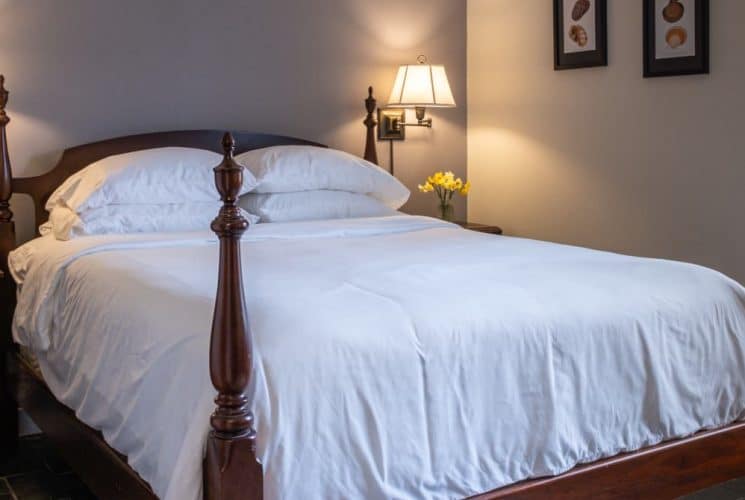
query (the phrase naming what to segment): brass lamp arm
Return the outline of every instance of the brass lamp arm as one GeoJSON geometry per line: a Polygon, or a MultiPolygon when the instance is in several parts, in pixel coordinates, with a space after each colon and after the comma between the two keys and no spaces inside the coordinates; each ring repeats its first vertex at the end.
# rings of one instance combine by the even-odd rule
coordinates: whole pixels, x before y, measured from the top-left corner
{"type": "Polygon", "coordinates": [[[415,109],[417,121],[416,123],[411,123],[401,122],[400,125],[405,127],[414,126],[432,128],[432,118],[425,118],[426,107],[416,106],[415,109]]]}

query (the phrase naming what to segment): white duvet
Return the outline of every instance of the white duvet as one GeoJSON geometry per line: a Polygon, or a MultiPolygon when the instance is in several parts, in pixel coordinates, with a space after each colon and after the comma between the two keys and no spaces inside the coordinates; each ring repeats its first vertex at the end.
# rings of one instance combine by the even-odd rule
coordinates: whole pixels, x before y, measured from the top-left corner
{"type": "MultiPolygon", "coordinates": [[[[471,232],[425,217],[395,216],[353,220],[253,225],[242,244],[247,304],[257,352],[251,389],[267,498],[458,498],[533,477],[558,474],[578,464],[743,419],[745,407],[745,289],[719,273],[694,265],[624,256],[559,245],[471,232]]],[[[11,259],[14,275],[23,282],[15,323],[16,340],[35,349],[50,389],[86,423],[102,431],[108,442],[166,499],[201,498],[201,462],[214,393],[208,374],[208,340],[216,284],[217,244],[206,233],[87,237],[64,243],[41,237],[16,251],[11,259]]]]}

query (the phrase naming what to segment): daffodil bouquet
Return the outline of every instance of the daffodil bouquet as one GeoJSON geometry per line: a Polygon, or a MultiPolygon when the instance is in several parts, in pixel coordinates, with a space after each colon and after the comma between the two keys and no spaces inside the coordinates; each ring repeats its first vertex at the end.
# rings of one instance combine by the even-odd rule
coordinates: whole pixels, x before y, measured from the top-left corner
{"type": "Polygon", "coordinates": [[[452,198],[456,192],[463,196],[467,196],[471,186],[470,181],[465,182],[460,178],[456,178],[452,171],[446,172],[436,172],[427,178],[425,183],[418,186],[419,191],[424,193],[435,192],[439,198],[440,206],[439,204],[441,218],[445,220],[452,220],[453,214],[452,198]]]}

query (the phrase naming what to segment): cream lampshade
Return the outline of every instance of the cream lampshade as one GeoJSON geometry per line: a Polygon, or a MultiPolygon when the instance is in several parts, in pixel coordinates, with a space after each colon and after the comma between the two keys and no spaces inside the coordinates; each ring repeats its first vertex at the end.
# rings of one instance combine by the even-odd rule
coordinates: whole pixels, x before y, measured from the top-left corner
{"type": "Polygon", "coordinates": [[[388,104],[391,107],[415,107],[418,125],[431,127],[431,119],[424,120],[424,116],[426,107],[455,107],[456,105],[448,80],[444,66],[427,64],[426,56],[418,56],[418,65],[404,65],[400,66],[391,94],[388,104]]]}

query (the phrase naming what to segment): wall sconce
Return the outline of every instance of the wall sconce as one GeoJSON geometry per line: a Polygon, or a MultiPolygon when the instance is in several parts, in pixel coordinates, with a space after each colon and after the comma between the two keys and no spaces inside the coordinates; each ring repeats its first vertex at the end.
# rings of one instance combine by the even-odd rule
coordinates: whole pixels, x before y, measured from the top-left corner
{"type": "Polygon", "coordinates": [[[417,59],[419,64],[400,66],[388,103],[388,108],[378,109],[378,139],[383,140],[404,140],[406,127],[414,126],[432,128],[432,118],[425,118],[426,107],[455,107],[456,105],[448,80],[444,66],[427,64],[427,57],[421,54],[417,59]],[[407,123],[405,117],[405,108],[415,108],[417,123],[407,123]]]}

